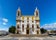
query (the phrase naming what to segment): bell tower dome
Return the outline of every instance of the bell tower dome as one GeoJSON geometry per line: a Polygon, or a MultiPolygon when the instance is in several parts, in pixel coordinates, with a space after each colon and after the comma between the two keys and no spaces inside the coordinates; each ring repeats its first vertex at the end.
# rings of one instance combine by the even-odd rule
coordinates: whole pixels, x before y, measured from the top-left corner
{"type": "Polygon", "coordinates": [[[16,16],[17,14],[17,17],[20,17],[21,16],[21,12],[20,8],[18,8],[17,12],[16,16]]]}
{"type": "Polygon", "coordinates": [[[39,9],[38,11],[37,6],[34,13],[34,16],[39,16],[39,9]]]}

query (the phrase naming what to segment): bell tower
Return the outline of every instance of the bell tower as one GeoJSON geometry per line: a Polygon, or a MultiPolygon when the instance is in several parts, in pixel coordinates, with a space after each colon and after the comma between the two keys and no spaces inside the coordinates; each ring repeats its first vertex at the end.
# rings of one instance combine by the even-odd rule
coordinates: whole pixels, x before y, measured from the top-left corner
{"type": "Polygon", "coordinates": [[[21,12],[20,8],[18,8],[16,14],[16,33],[20,34],[19,33],[20,30],[18,30],[20,27],[21,16],[21,12]]]}
{"type": "Polygon", "coordinates": [[[35,18],[37,16],[39,16],[39,9],[38,11],[37,6],[34,13],[35,18]]]}
{"type": "Polygon", "coordinates": [[[18,8],[16,16],[19,17],[21,17],[21,12],[20,8],[18,8]]]}
{"type": "Polygon", "coordinates": [[[35,31],[37,31],[36,34],[40,34],[40,18],[39,18],[39,11],[36,6],[35,12],[34,12],[34,16],[35,16],[35,24],[34,25],[36,25],[36,28],[37,28],[35,31]],[[38,29],[38,30],[37,30],[38,29]]]}

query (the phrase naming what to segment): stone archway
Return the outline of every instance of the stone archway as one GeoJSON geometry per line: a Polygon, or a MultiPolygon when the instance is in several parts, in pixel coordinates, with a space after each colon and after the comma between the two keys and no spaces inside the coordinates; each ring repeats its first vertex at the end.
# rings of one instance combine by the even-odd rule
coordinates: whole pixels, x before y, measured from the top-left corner
{"type": "Polygon", "coordinates": [[[29,34],[29,30],[26,30],[26,34],[29,34]]]}
{"type": "Polygon", "coordinates": [[[27,24],[26,30],[26,34],[29,34],[29,24],[27,24]]]}
{"type": "Polygon", "coordinates": [[[39,30],[37,30],[37,34],[39,34],[39,30]]]}

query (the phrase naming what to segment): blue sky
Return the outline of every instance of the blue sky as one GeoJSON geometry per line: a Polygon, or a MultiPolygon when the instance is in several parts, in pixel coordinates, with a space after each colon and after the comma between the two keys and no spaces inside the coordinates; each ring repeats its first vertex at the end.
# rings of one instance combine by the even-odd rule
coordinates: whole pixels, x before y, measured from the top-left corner
{"type": "Polygon", "coordinates": [[[55,22],[56,24],[56,0],[0,0],[0,31],[1,29],[6,30],[12,25],[16,25],[16,11],[18,8],[19,6],[22,12],[22,15],[33,15],[34,13],[35,8],[37,7],[39,9],[40,13],[40,24],[41,28],[44,24],[45,27],[47,23],[47,25],[51,24],[55,24],[56,26],[55,22]]]}

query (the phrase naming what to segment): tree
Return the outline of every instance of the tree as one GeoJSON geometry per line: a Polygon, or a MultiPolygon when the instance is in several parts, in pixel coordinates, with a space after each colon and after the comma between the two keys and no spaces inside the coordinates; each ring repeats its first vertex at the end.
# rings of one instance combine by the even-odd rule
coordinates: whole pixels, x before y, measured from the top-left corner
{"type": "Polygon", "coordinates": [[[42,34],[47,32],[47,30],[43,28],[40,29],[42,34]]]}
{"type": "Polygon", "coordinates": [[[9,29],[10,34],[11,33],[15,33],[16,27],[15,26],[11,26],[9,29]]]}

